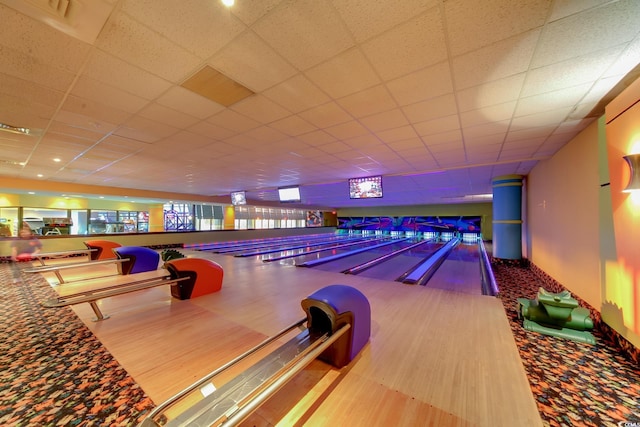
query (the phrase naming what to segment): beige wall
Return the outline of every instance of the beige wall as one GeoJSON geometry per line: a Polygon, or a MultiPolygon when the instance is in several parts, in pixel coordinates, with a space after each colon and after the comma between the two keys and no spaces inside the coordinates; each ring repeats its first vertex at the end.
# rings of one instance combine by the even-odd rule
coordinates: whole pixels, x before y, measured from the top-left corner
{"type": "Polygon", "coordinates": [[[604,277],[602,318],[636,346],[640,348],[640,243],[640,190],[630,193],[622,191],[628,183],[630,170],[623,158],[624,155],[640,153],[640,80],[637,80],[606,107],[606,142],[608,166],[610,181],[610,214],[612,221],[613,235],[610,240],[613,247],[608,249],[609,256],[603,258],[604,277]]]}
{"type": "Polygon", "coordinates": [[[567,288],[595,307],[600,309],[602,301],[600,280],[599,219],[599,198],[600,184],[598,172],[598,121],[591,124],[569,143],[556,153],[551,159],[539,162],[527,177],[527,221],[526,226],[528,239],[527,252],[529,260],[535,264],[567,288]]]}
{"type": "Polygon", "coordinates": [[[640,348],[640,232],[640,193],[622,193],[630,174],[622,156],[640,151],[640,79],[607,106],[606,115],[590,125],[549,160],[540,162],[527,177],[526,216],[527,256],[535,264],[571,291],[600,311],[603,320],[634,345],[640,348]]]}

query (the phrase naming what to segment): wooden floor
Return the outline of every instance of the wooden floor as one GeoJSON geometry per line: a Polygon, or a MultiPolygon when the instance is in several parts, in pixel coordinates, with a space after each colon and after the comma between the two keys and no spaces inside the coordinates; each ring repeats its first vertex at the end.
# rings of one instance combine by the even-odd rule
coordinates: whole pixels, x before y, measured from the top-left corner
{"type": "MultiPolygon", "coordinates": [[[[543,426],[540,418],[502,305],[496,298],[428,288],[273,263],[265,264],[257,260],[182,250],[185,255],[211,259],[222,265],[225,273],[222,291],[185,302],[171,298],[169,286],[165,286],[102,300],[98,305],[111,319],[93,323],[94,314],[88,304],[73,306],[77,314],[153,400],[158,404],[236,356],[305,316],[300,301],[318,289],[331,284],[343,284],[355,287],[369,299],[372,312],[372,332],[370,342],[351,364],[339,370],[317,361],[313,363],[259,409],[246,424],[250,425],[371,426],[543,426]]],[[[85,287],[114,284],[118,278],[111,277],[53,286],[60,293],[72,293],[85,287]]],[[[96,271],[65,271],[65,280],[98,275],[96,271]]],[[[115,266],[106,266],[104,273],[116,273],[115,266]]],[[[54,274],[46,273],[47,280],[55,281],[54,274]]]]}

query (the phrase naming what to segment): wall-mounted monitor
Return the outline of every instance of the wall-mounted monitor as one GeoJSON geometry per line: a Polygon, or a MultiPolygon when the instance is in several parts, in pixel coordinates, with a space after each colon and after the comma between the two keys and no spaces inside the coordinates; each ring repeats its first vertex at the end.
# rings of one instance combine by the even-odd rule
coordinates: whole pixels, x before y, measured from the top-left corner
{"type": "Polygon", "coordinates": [[[373,177],[353,178],[349,179],[349,194],[351,199],[378,198],[383,198],[382,181],[382,176],[371,176],[373,177]]]}
{"type": "Polygon", "coordinates": [[[244,191],[238,191],[234,192],[231,192],[231,201],[232,205],[236,206],[237,205],[245,205],[246,203],[246,195],[244,191]]]}
{"type": "Polygon", "coordinates": [[[300,202],[301,200],[300,194],[300,190],[298,186],[293,186],[289,187],[278,188],[279,202],[300,202]]]}

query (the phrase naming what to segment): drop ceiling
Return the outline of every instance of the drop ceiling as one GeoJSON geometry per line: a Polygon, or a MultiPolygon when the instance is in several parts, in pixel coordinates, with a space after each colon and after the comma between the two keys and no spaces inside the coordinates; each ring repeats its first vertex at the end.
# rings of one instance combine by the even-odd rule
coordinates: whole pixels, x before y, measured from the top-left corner
{"type": "Polygon", "coordinates": [[[221,196],[244,189],[251,204],[275,202],[277,187],[300,184],[304,206],[334,208],[472,202],[491,192],[491,178],[507,174],[527,174],[539,160],[548,159],[603,112],[604,105],[636,76],[640,56],[640,1],[500,0],[347,0],[322,1],[238,0],[230,10],[216,0],[108,0],[56,2],[41,0],[0,0],[0,123],[33,130],[29,136],[0,131],[0,176],[206,196],[221,196]],[[347,178],[383,175],[383,199],[349,200],[347,178]],[[211,71],[233,87],[247,90],[239,99],[212,101],[201,73],[211,71]]]}

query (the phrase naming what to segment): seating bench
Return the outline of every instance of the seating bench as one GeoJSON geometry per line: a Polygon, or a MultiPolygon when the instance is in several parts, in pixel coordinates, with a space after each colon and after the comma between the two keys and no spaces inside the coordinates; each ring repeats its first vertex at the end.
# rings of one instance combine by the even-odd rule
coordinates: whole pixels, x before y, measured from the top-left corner
{"type": "Polygon", "coordinates": [[[114,264],[118,264],[129,261],[128,259],[103,259],[105,260],[88,261],[55,265],[42,265],[23,270],[26,273],[38,273],[53,272],[58,279],[58,284],[66,283],[59,271],[63,270],[72,269],[84,267],[88,267],[97,265],[114,264]]]}

